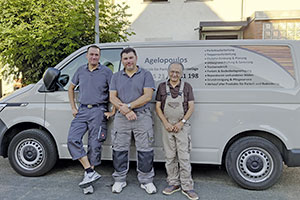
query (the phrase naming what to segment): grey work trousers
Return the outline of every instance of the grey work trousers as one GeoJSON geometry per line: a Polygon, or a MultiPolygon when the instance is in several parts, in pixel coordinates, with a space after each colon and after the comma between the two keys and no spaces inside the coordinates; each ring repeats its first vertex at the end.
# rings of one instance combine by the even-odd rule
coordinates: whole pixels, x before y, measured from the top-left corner
{"type": "Polygon", "coordinates": [[[101,151],[102,143],[105,141],[107,133],[107,121],[103,113],[106,111],[106,106],[100,106],[91,108],[83,107],[85,106],[80,106],[77,114],[73,120],[72,119],[71,125],[69,130],[68,141],[68,148],[73,160],[76,160],[83,157],[87,155],[90,163],[93,167],[101,164],[101,151]],[[82,139],[88,129],[89,133],[88,138],[88,149],[87,154],[84,149],[82,139]]]}
{"type": "Polygon", "coordinates": [[[153,182],[154,173],[153,164],[153,160],[154,154],[152,145],[154,141],[152,116],[150,109],[146,109],[141,112],[136,112],[137,116],[137,120],[128,121],[125,116],[118,112],[116,113],[114,121],[114,127],[112,133],[113,157],[113,163],[115,171],[112,175],[116,183],[117,182],[125,182],[129,168],[129,151],[131,143],[131,139],[132,135],[134,136],[137,154],[137,165],[138,179],[140,183],[145,184],[153,182]]]}

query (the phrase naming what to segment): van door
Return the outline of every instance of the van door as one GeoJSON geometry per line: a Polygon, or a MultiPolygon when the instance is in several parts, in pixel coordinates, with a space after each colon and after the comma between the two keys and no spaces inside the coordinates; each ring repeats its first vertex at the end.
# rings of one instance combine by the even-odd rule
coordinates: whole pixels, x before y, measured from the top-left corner
{"type": "MultiPolygon", "coordinates": [[[[68,93],[68,88],[71,82],[71,80],[74,74],[79,67],[87,63],[86,55],[86,51],[84,51],[75,56],[68,62],[64,66],[60,68],[61,73],[60,77],[58,81],[61,83],[62,87],[57,90],[58,91],[46,93],[45,108],[45,126],[52,134],[56,142],[58,149],[58,153],[60,158],[70,158],[70,156],[67,147],[67,138],[70,125],[73,118],[69,102],[68,93]]],[[[101,54],[100,63],[107,66],[114,72],[118,71],[120,66],[120,56],[121,48],[111,48],[105,49],[101,48],[101,54]]],[[[77,100],[78,94],[78,87],[75,90],[75,97],[77,100]]],[[[104,157],[112,155],[108,153],[102,156],[104,157]]],[[[84,141],[86,145],[87,139],[85,136],[84,141]]]]}

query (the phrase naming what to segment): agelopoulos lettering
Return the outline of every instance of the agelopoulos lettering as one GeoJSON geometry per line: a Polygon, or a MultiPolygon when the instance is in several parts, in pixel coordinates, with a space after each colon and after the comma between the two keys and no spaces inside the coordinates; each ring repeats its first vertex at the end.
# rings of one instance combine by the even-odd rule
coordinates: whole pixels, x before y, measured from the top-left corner
{"type": "Polygon", "coordinates": [[[188,59],[186,58],[176,57],[178,58],[162,58],[159,57],[155,58],[146,58],[144,62],[145,63],[147,63],[151,65],[154,64],[166,64],[174,62],[187,63],[188,61],[188,59]]]}

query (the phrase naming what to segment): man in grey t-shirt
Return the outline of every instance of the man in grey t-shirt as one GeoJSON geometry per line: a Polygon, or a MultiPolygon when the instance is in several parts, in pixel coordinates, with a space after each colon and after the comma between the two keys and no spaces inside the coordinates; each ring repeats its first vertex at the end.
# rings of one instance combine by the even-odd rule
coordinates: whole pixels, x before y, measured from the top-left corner
{"type": "Polygon", "coordinates": [[[84,188],[84,194],[93,193],[92,183],[98,180],[101,176],[93,168],[101,163],[101,147],[106,137],[107,127],[106,122],[111,113],[107,112],[107,106],[109,98],[109,85],[112,75],[112,71],[107,67],[99,64],[100,54],[100,48],[94,44],[88,48],[87,57],[89,63],[78,68],[73,77],[68,91],[72,112],[74,118],[71,124],[68,137],[68,148],[73,160],[79,160],[85,170],[84,176],[83,180],[79,183],[80,187],[84,188]],[[86,152],[83,147],[82,139],[87,130],[89,131],[88,144],[88,151],[86,152]],[[79,108],[77,110],[74,99],[74,90],[77,85],[79,86],[79,96],[78,100],[80,104],[79,108]]]}
{"type": "Polygon", "coordinates": [[[153,142],[153,126],[152,118],[149,106],[149,102],[152,97],[153,91],[155,87],[153,78],[150,72],[136,65],[137,59],[137,54],[133,48],[126,48],[121,53],[121,60],[125,70],[115,73],[112,77],[110,87],[110,101],[118,110],[115,116],[114,123],[114,128],[112,132],[113,158],[114,171],[113,176],[115,182],[112,188],[112,192],[116,193],[120,193],[127,184],[126,182],[126,178],[129,168],[129,151],[132,133],[134,137],[137,153],[137,165],[138,179],[141,185],[141,188],[145,189],[147,193],[151,194],[156,193],[156,188],[153,182],[154,173],[153,164],[153,150],[152,146],[153,142]]]}

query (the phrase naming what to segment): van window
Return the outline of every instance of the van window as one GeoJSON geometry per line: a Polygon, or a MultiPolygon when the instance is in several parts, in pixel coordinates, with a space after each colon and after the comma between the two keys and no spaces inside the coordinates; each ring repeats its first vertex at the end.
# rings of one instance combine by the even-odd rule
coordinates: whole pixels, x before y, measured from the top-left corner
{"type": "MultiPolygon", "coordinates": [[[[102,49],[101,52],[100,63],[110,68],[113,72],[117,72],[119,70],[120,64],[120,52],[123,50],[121,49],[102,49]]],[[[61,77],[68,75],[69,79],[68,83],[65,86],[64,84],[64,89],[67,90],[68,90],[69,85],[74,74],[79,67],[85,64],[87,64],[86,53],[86,51],[78,56],[61,69],[61,77]]]]}
{"type": "Polygon", "coordinates": [[[102,49],[101,52],[100,62],[101,64],[106,66],[110,68],[112,71],[114,73],[118,71],[119,71],[120,65],[120,54],[122,50],[122,49],[118,48],[120,49],[102,49]]]}
{"type": "Polygon", "coordinates": [[[139,57],[138,64],[143,67],[148,69],[152,73],[156,83],[166,80],[168,75],[167,71],[168,65],[172,62],[181,62],[185,67],[183,78],[193,85],[194,89],[200,89],[221,88],[225,89],[240,88],[246,89],[261,88],[294,88],[296,84],[295,70],[290,48],[289,46],[271,45],[254,45],[232,46],[219,46],[186,47],[165,47],[143,48],[137,48],[137,52],[139,57]]]}

